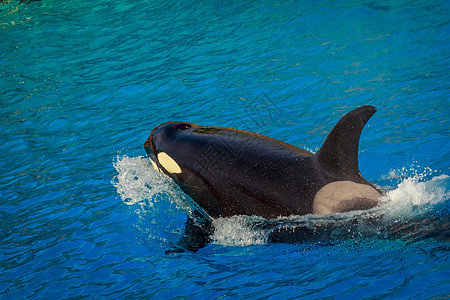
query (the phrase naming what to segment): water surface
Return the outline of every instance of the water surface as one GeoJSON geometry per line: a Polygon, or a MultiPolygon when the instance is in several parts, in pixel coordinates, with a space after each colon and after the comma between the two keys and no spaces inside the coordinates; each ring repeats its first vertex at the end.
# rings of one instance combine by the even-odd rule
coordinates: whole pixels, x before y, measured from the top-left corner
{"type": "Polygon", "coordinates": [[[448,1],[200,1],[101,1],[93,2],[41,0],[22,3],[12,1],[0,3],[0,118],[1,122],[0,291],[5,299],[71,298],[78,297],[101,298],[288,298],[446,298],[450,295],[449,246],[449,110],[450,6],[448,1]],[[361,105],[373,105],[379,109],[361,135],[359,165],[364,177],[390,191],[376,210],[324,217],[306,216],[274,221],[320,230],[321,224],[339,224],[323,236],[288,244],[268,243],[268,232],[260,227],[260,218],[238,217],[217,220],[213,242],[197,252],[165,255],[165,251],[182,237],[187,213],[186,198],[168,178],[153,171],[142,147],[152,128],[166,121],[183,120],[203,125],[236,127],[266,135],[316,152],[340,116],[361,105]],[[382,223],[370,224],[367,216],[384,217],[382,223]],[[362,220],[356,227],[353,220],[362,220]]]}

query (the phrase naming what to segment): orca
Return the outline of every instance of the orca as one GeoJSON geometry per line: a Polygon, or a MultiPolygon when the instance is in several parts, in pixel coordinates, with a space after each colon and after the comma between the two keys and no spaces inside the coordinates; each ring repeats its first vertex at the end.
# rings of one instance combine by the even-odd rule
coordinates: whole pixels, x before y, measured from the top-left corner
{"type": "Polygon", "coordinates": [[[278,140],[258,134],[232,128],[199,126],[191,123],[176,121],[164,123],[153,129],[144,146],[154,168],[167,174],[196,202],[210,220],[218,218],[240,215],[258,216],[269,219],[285,216],[313,214],[327,214],[370,209],[380,204],[380,197],[384,191],[379,187],[365,180],[360,172],[358,162],[358,151],[361,132],[376,110],[374,106],[362,106],[351,111],[341,118],[328,135],[319,151],[315,154],[278,140]]]}

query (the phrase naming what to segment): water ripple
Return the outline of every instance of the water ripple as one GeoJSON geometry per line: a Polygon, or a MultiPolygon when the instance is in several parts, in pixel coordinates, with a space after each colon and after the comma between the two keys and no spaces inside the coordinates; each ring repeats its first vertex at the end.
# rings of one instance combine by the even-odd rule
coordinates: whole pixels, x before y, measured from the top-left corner
{"type": "MultiPolygon", "coordinates": [[[[448,233],[449,108],[448,59],[449,3],[445,1],[398,1],[380,4],[368,1],[237,2],[123,1],[25,1],[13,0],[0,2],[0,124],[1,128],[0,235],[0,292],[7,299],[38,298],[222,298],[402,298],[445,297],[448,293],[448,233]],[[154,126],[175,119],[206,125],[230,126],[261,133],[316,152],[339,117],[354,107],[367,104],[375,105],[379,110],[366,128],[360,142],[360,169],[366,178],[390,190],[390,203],[383,207],[390,218],[379,226],[366,225],[349,234],[332,228],[329,240],[317,239],[289,244],[272,244],[259,220],[241,218],[216,221],[219,227],[212,243],[197,252],[167,255],[163,252],[183,236],[184,223],[190,211],[187,198],[169,181],[152,173],[142,146],[154,126]]],[[[289,220],[293,226],[323,222],[313,218],[289,220]]]]}

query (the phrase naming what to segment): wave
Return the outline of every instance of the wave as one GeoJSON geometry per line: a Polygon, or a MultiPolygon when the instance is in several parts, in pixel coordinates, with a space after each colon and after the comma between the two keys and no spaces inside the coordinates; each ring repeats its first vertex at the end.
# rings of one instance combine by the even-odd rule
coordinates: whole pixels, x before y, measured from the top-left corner
{"type": "MultiPolygon", "coordinates": [[[[419,166],[392,171],[382,179],[386,182],[399,181],[382,198],[382,205],[369,210],[325,215],[313,215],[282,217],[269,220],[254,216],[235,216],[227,218],[219,218],[212,221],[215,230],[211,238],[212,243],[224,246],[266,245],[272,243],[303,243],[307,242],[334,243],[342,240],[371,238],[398,239],[410,242],[431,237],[450,241],[449,232],[448,207],[450,176],[436,174],[437,172],[425,167],[419,172],[419,166]]],[[[183,237],[184,227],[186,220],[195,216],[195,212],[199,209],[191,199],[181,191],[171,178],[153,169],[147,157],[118,156],[114,164],[117,173],[112,182],[124,203],[133,207],[140,220],[139,225],[141,231],[148,235],[150,239],[157,240],[165,246],[172,244],[183,237]]]]}

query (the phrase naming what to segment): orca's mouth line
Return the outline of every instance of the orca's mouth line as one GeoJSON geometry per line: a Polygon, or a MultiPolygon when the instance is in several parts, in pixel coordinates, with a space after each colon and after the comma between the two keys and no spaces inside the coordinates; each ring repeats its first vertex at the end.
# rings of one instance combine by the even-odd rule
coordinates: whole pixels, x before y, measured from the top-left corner
{"type": "Polygon", "coordinates": [[[162,171],[159,166],[159,163],[157,157],[157,153],[156,146],[154,145],[152,137],[153,137],[153,130],[149,137],[145,142],[144,147],[150,160],[151,164],[153,168],[154,169],[160,172],[162,172],[162,171]]]}

